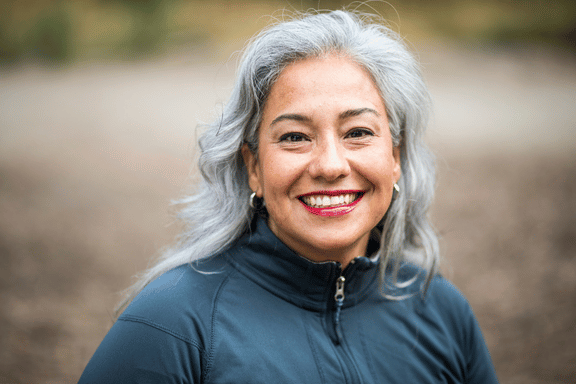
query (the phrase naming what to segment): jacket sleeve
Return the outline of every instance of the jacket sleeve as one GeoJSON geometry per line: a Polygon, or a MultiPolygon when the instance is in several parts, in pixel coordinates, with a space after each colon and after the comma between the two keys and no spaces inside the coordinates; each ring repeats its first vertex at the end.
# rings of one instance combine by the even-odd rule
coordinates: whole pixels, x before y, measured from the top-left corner
{"type": "Polygon", "coordinates": [[[481,329],[470,307],[468,307],[467,320],[468,327],[467,348],[468,352],[467,367],[467,373],[466,382],[472,384],[497,384],[498,380],[490,354],[483,337],[481,329]]]}
{"type": "Polygon", "coordinates": [[[498,381],[492,360],[480,327],[470,304],[463,294],[451,283],[442,277],[438,277],[433,280],[431,287],[431,310],[435,315],[435,319],[443,319],[438,322],[444,324],[452,338],[457,351],[455,355],[458,361],[457,365],[461,371],[458,375],[463,382],[469,384],[497,384],[498,381]]]}
{"type": "Polygon", "coordinates": [[[79,380],[79,384],[99,383],[122,384],[136,383],[140,384],[197,383],[201,383],[202,355],[201,346],[197,343],[147,320],[135,317],[123,316],[114,324],[89,362],[79,380]]]}

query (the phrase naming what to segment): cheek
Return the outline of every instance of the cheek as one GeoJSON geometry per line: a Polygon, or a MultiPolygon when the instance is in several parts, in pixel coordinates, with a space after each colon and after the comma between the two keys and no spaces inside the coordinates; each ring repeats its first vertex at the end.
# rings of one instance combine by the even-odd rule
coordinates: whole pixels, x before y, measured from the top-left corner
{"type": "Polygon", "coordinates": [[[270,187],[288,185],[292,184],[295,180],[299,178],[307,167],[307,158],[305,155],[286,151],[276,148],[271,148],[262,152],[260,164],[260,171],[263,176],[264,174],[264,184],[268,184],[270,187]]]}
{"type": "Polygon", "coordinates": [[[391,187],[395,181],[395,175],[396,163],[392,155],[391,151],[381,150],[376,150],[369,152],[365,152],[356,157],[354,163],[354,167],[361,175],[378,189],[382,189],[386,191],[391,187]]]}
{"type": "Polygon", "coordinates": [[[269,156],[263,157],[260,168],[261,180],[261,184],[263,187],[264,197],[269,199],[274,198],[278,198],[278,195],[286,194],[294,176],[294,163],[287,159],[285,159],[277,154],[271,156],[267,154],[269,156]]]}

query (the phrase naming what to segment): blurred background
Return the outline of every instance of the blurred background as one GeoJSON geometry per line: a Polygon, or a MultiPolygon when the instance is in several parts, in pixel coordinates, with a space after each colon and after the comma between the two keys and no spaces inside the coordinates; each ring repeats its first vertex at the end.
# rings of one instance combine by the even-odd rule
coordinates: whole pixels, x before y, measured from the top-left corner
{"type": "MultiPolygon", "coordinates": [[[[113,321],[113,311],[121,293],[179,232],[171,203],[196,179],[195,154],[198,122],[210,121],[229,96],[240,51],[250,36],[269,24],[309,8],[336,9],[349,4],[337,1],[117,0],[0,0],[0,383],[74,383],[113,321]]],[[[443,271],[468,297],[480,322],[502,383],[576,383],[576,54],[576,2],[569,0],[534,1],[522,0],[401,0],[386,2],[354,3],[348,7],[381,14],[419,57],[436,106],[428,139],[438,158],[438,189],[432,216],[442,239],[443,271]]]]}

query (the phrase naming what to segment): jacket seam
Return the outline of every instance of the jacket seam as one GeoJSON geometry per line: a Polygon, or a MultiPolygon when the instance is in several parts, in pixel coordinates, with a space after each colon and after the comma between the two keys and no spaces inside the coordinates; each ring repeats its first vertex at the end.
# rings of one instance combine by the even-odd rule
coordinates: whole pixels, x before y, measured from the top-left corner
{"type": "Polygon", "coordinates": [[[365,336],[363,329],[359,326],[359,336],[364,354],[365,354],[368,367],[369,370],[375,382],[379,381],[377,380],[378,377],[374,368],[372,359],[372,355],[370,352],[366,343],[365,336]]]}
{"type": "MultiPolygon", "coordinates": [[[[304,326],[309,345],[314,359],[318,372],[322,383],[326,383],[326,381],[325,376],[320,363],[317,351],[312,339],[309,331],[309,327],[305,326],[304,326]]],[[[304,325],[306,325],[306,323],[303,318],[304,325]]],[[[304,316],[304,314],[301,315],[304,316]]]]}
{"type": "Polygon", "coordinates": [[[134,322],[143,324],[159,330],[176,338],[193,346],[200,351],[203,352],[204,348],[196,341],[166,327],[149,320],[145,318],[140,317],[131,315],[124,315],[117,320],[121,321],[134,322]]]}
{"type": "Polygon", "coordinates": [[[225,285],[227,284],[231,275],[237,270],[232,270],[225,278],[220,284],[217,291],[213,301],[214,305],[212,313],[211,321],[210,342],[210,346],[208,350],[206,361],[206,368],[202,375],[202,382],[207,383],[211,372],[214,355],[214,351],[213,346],[216,332],[215,331],[215,322],[216,316],[218,312],[218,301],[225,285]]]}

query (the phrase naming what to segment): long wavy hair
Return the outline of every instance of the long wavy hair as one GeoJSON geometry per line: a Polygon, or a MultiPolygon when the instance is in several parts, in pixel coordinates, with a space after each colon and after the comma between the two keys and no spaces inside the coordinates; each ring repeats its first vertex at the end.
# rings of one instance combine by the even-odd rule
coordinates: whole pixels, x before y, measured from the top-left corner
{"type": "Polygon", "coordinates": [[[420,72],[419,66],[398,35],[388,28],[375,20],[374,16],[345,11],[334,11],[327,13],[304,14],[265,29],[251,40],[243,54],[232,93],[219,118],[213,123],[204,127],[199,142],[199,168],[202,176],[194,192],[180,201],[183,207],[178,216],[183,221],[185,228],[176,245],[165,252],[154,266],[147,270],[129,290],[118,308],[117,314],[151,281],[165,272],[181,265],[214,255],[226,249],[246,231],[256,212],[249,204],[250,189],[248,183],[248,174],[241,155],[241,148],[245,142],[254,153],[258,153],[258,130],[266,100],[275,81],[285,67],[296,61],[336,53],[346,56],[360,65],[370,73],[384,100],[394,146],[400,146],[402,176],[398,182],[401,192],[396,194],[386,214],[372,234],[380,240],[381,278],[393,276],[396,287],[410,285],[415,279],[400,282],[395,277],[400,266],[407,260],[419,264],[425,272],[424,291],[435,273],[439,254],[437,237],[428,221],[427,212],[433,198],[435,179],[433,160],[422,139],[428,119],[430,98],[420,72]]]}

